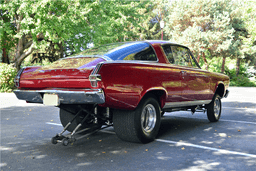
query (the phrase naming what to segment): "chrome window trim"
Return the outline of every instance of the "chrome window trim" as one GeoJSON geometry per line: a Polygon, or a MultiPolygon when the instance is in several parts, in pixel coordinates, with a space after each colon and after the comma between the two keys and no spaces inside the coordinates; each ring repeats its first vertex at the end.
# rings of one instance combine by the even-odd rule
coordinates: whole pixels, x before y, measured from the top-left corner
{"type": "Polygon", "coordinates": [[[101,55],[77,55],[79,56],[74,56],[70,57],[62,58],[59,60],[68,59],[77,58],[88,57],[92,58],[96,57],[101,58],[107,61],[114,61],[112,59],[107,56],[101,55]]]}

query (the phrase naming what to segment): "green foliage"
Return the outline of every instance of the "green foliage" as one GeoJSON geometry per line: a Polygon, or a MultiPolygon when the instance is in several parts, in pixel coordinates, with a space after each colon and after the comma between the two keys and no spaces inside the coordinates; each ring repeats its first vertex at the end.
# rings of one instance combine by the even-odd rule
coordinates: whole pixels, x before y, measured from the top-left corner
{"type": "Polygon", "coordinates": [[[256,82],[255,80],[251,80],[247,77],[243,75],[239,75],[232,78],[234,79],[231,79],[230,84],[230,86],[246,87],[256,87],[256,82]]]}
{"type": "Polygon", "coordinates": [[[43,45],[46,46],[49,42],[58,43],[63,42],[81,30],[85,30],[89,31],[86,22],[84,18],[86,13],[79,9],[80,7],[80,0],[60,0],[56,1],[46,0],[43,1],[39,0],[28,0],[24,1],[16,0],[8,1],[10,0],[3,0],[0,4],[1,13],[0,20],[1,23],[0,28],[0,37],[1,47],[3,47],[2,45],[8,46],[7,50],[11,48],[11,46],[16,46],[15,63],[15,67],[18,69],[24,59],[29,55],[36,49],[40,49],[43,45]],[[12,44],[8,44],[8,42],[13,42],[12,44]],[[12,39],[4,39],[9,37],[12,39]]]}
{"type": "Polygon", "coordinates": [[[12,91],[15,87],[14,79],[17,74],[16,68],[11,65],[0,63],[0,92],[12,92],[12,91]]]}
{"type": "MultiPolygon", "coordinates": [[[[240,69],[239,73],[240,73],[237,77],[236,74],[236,60],[228,58],[227,57],[226,62],[227,64],[225,68],[225,74],[229,76],[230,78],[230,86],[235,86],[252,87],[256,87],[256,82],[255,80],[256,76],[256,72],[253,68],[248,66],[248,64],[242,64],[239,69],[240,69]]],[[[209,71],[216,72],[220,72],[221,70],[221,59],[215,57],[210,60],[209,61],[209,71]]]]}
{"type": "Polygon", "coordinates": [[[208,51],[214,56],[228,50],[231,45],[233,36],[234,30],[231,25],[231,10],[233,10],[233,5],[231,0],[224,1],[220,0],[198,0],[190,1],[182,0],[173,2],[169,9],[170,14],[166,17],[167,27],[165,27],[165,32],[171,36],[171,40],[187,45],[193,50],[196,56],[200,55],[208,51]]]}
{"type": "Polygon", "coordinates": [[[132,29],[134,37],[133,40],[156,40],[160,39],[161,35],[160,21],[162,21],[165,13],[165,4],[167,3],[166,0],[156,0],[152,1],[143,1],[143,3],[140,3],[141,8],[139,9],[138,9],[140,16],[141,14],[138,25],[132,29]]]}
{"type": "Polygon", "coordinates": [[[134,30],[138,28],[144,29],[139,23],[145,17],[141,11],[145,10],[146,6],[151,1],[133,1],[111,0],[107,1],[97,0],[92,0],[88,1],[82,0],[28,0],[24,1],[16,0],[1,0],[0,7],[0,39],[1,49],[3,45],[8,46],[7,50],[16,45],[15,65],[18,69],[25,58],[31,54],[34,50],[49,46],[51,44],[55,44],[54,48],[59,50],[58,45],[66,45],[73,53],[87,48],[87,43],[94,43],[95,45],[122,41],[137,40],[139,36],[134,30]]]}
{"type": "MultiPolygon", "coordinates": [[[[251,0],[251,2],[239,0],[235,1],[231,0],[196,0],[192,1],[182,0],[177,1],[172,1],[168,7],[168,14],[165,18],[166,25],[165,29],[165,33],[171,37],[171,41],[172,41],[189,46],[197,59],[203,58],[204,63],[206,70],[209,66],[207,61],[214,57],[223,58],[230,57],[236,59],[246,59],[243,61],[249,61],[252,63],[255,61],[256,47],[253,43],[255,40],[254,34],[256,31],[254,26],[255,24],[255,8],[256,2],[251,0]]],[[[224,67],[222,67],[220,72],[224,72],[224,67]]]]}
{"type": "Polygon", "coordinates": [[[102,44],[117,42],[140,40],[142,33],[148,30],[145,24],[149,22],[148,18],[152,19],[152,15],[149,15],[151,11],[149,5],[152,2],[143,0],[139,1],[131,1],[115,0],[105,1],[99,0],[95,0],[91,2],[84,1],[81,5],[83,9],[88,11],[85,17],[86,22],[88,25],[88,30],[82,30],[73,35],[70,39],[67,40],[69,48],[74,52],[79,52],[81,48],[86,49],[87,47],[87,43],[92,43],[96,46],[102,44]]]}
{"type": "Polygon", "coordinates": [[[21,66],[21,67],[32,66],[46,66],[51,64],[51,63],[48,59],[44,59],[43,61],[42,59],[42,63],[38,62],[32,63],[31,60],[24,60],[24,61],[21,66]]]}

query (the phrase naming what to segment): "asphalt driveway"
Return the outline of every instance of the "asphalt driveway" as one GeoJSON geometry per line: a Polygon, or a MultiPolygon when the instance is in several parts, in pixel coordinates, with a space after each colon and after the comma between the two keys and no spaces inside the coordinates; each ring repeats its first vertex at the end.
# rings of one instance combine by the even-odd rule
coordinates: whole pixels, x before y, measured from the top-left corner
{"type": "Polygon", "coordinates": [[[1,106],[1,141],[0,152],[1,150],[0,167],[1,170],[24,170],[28,171],[43,170],[130,170],[152,170],[156,171],[163,170],[198,170],[202,171],[211,170],[247,170],[252,171],[256,170],[256,88],[238,88],[232,87],[229,98],[222,100],[223,104],[222,116],[219,122],[215,123],[210,123],[207,119],[206,114],[197,112],[193,115],[189,112],[175,112],[165,114],[162,120],[160,131],[156,140],[148,144],[140,144],[125,142],[117,138],[112,127],[92,135],[67,146],[61,144],[53,145],[50,141],[55,134],[61,132],[62,128],[59,119],[58,112],[58,108],[45,106],[38,104],[28,104],[23,101],[19,101],[14,94],[0,94],[1,106]]]}

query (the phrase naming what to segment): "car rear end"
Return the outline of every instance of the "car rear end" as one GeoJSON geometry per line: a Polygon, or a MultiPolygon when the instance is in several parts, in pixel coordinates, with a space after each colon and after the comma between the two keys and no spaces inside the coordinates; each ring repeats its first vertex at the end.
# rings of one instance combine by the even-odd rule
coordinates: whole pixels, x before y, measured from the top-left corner
{"type": "Polygon", "coordinates": [[[52,64],[48,66],[38,67],[30,67],[22,68],[18,73],[15,79],[15,83],[18,89],[14,91],[18,99],[23,100],[32,103],[43,103],[47,105],[59,106],[61,104],[95,104],[93,103],[101,104],[105,102],[104,91],[94,86],[96,81],[91,75],[91,82],[89,78],[95,67],[98,63],[106,61],[105,57],[95,56],[88,56],[86,57],[77,57],[67,58],[57,61],[52,64]]]}

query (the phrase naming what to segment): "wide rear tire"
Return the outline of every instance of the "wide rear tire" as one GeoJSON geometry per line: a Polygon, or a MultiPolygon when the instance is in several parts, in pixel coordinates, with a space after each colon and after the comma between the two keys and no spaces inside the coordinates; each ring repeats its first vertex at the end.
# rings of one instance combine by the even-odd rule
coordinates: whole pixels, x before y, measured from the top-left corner
{"type": "Polygon", "coordinates": [[[114,110],[113,117],[114,130],[119,138],[125,141],[133,142],[146,143],[153,141],[156,137],[158,133],[160,126],[161,119],[160,108],[158,101],[153,97],[149,97],[142,99],[142,100],[135,110],[131,111],[123,110],[114,110]]]}
{"type": "Polygon", "coordinates": [[[217,122],[219,119],[221,115],[222,106],[221,101],[221,97],[217,94],[215,94],[211,103],[208,105],[207,110],[207,116],[209,121],[212,122],[217,122]]]}

